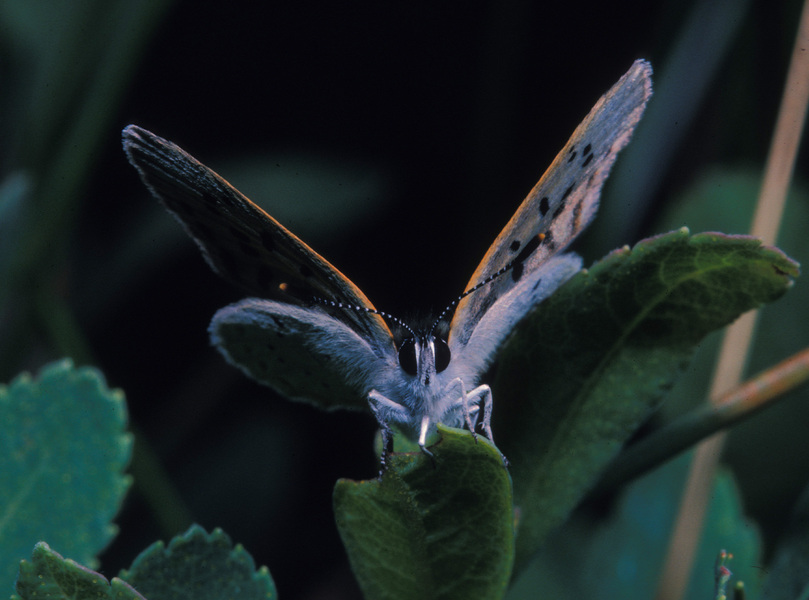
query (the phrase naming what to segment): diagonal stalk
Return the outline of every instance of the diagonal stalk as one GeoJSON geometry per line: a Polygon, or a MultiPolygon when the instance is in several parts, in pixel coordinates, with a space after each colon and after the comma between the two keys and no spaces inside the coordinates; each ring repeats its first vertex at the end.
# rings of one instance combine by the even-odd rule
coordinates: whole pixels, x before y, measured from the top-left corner
{"type": "MultiPolygon", "coordinates": [[[[766,166],[764,179],[751,232],[769,244],[774,243],[783,211],[787,191],[793,170],[809,100],[809,53],[805,52],[809,39],[809,0],[806,0],[803,7],[784,92],[766,166]]],[[[680,600],[688,582],[716,468],[724,441],[724,433],[719,433],[705,441],[697,448],[683,495],[656,594],[656,600],[680,600]]],[[[756,320],[756,311],[744,315],[728,329],[725,335],[710,392],[711,403],[716,405],[724,393],[740,384],[756,320]]]]}

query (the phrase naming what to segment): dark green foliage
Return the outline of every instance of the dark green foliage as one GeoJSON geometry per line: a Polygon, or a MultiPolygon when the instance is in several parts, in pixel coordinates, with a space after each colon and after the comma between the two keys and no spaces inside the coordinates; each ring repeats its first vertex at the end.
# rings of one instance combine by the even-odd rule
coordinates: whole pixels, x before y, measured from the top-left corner
{"type": "Polygon", "coordinates": [[[460,599],[473,597],[500,598],[507,587],[513,562],[513,522],[510,478],[498,451],[484,439],[474,440],[468,431],[439,427],[440,440],[431,448],[435,461],[420,452],[395,454],[380,480],[358,482],[342,480],[337,483],[334,494],[335,518],[355,573],[367,598],[407,599],[412,598],[460,599]]]}

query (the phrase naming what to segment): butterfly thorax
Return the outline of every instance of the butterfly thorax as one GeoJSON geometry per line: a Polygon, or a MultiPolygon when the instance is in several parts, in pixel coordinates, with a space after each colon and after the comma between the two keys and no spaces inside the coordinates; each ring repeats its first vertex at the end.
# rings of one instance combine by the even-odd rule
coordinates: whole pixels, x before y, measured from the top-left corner
{"type": "Polygon", "coordinates": [[[458,421],[457,415],[446,415],[455,398],[448,394],[448,389],[451,379],[448,368],[451,360],[450,352],[445,338],[430,332],[410,335],[398,344],[398,375],[377,383],[378,392],[409,410],[409,424],[418,424],[423,416],[427,415],[432,423],[441,422],[452,424],[458,421]]]}

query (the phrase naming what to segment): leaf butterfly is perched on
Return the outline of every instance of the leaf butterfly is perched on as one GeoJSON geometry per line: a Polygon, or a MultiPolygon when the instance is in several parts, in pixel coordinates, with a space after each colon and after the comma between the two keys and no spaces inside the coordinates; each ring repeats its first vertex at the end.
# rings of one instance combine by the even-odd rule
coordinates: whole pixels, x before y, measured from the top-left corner
{"type": "Polygon", "coordinates": [[[438,329],[449,309],[428,329],[415,331],[399,320],[377,310],[360,289],[331,264],[211,170],[172,143],[132,124],[123,131],[124,150],[146,185],[196,241],[213,270],[254,296],[223,308],[214,315],[209,330],[213,343],[231,364],[289,398],[311,402],[325,408],[370,406],[382,429],[386,455],[392,446],[391,425],[409,434],[428,455],[427,438],[436,423],[482,429],[491,440],[492,390],[479,380],[512,330],[532,309],[581,268],[581,259],[573,253],[561,253],[595,216],[602,187],[619,151],[627,144],[651,94],[651,66],[641,59],[598,101],[490,247],[454,307],[447,337],[438,329]],[[408,334],[396,343],[388,322],[400,325],[408,334]]]}

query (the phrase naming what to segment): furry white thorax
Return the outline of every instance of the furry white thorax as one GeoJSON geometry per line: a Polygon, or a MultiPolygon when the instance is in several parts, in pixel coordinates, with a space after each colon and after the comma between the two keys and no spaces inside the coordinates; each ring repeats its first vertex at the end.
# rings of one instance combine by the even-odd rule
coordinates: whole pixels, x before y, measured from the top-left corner
{"type": "MultiPolygon", "coordinates": [[[[436,422],[458,427],[465,423],[473,432],[482,412],[489,418],[491,394],[488,386],[473,387],[476,381],[465,382],[457,376],[451,357],[448,367],[441,372],[437,372],[435,342],[432,335],[415,338],[416,374],[412,375],[406,372],[400,364],[393,370],[376,379],[368,396],[370,405],[383,431],[383,440],[387,443],[390,439],[390,424],[400,425],[411,438],[416,439],[423,452],[430,454],[426,447],[427,435],[434,430],[436,422]]],[[[491,436],[488,418],[484,418],[483,424],[487,435],[491,436]]]]}

